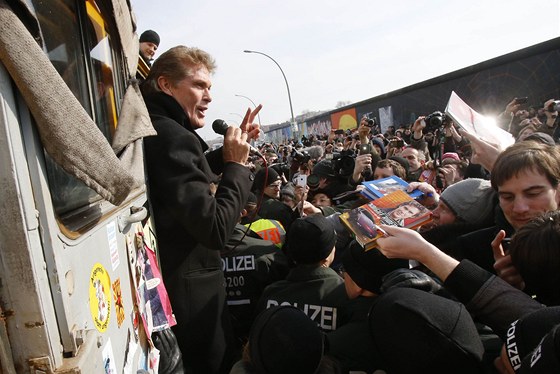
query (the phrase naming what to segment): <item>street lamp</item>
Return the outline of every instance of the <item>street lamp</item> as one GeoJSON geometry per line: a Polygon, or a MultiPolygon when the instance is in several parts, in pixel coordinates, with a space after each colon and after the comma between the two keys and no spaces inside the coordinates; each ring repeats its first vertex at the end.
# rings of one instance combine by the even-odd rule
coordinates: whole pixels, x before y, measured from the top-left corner
{"type": "MultiPolygon", "coordinates": [[[[244,98],[248,100],[252,103],[255,108],[257,107],[253,100],[252,100],[248,97],[243,95],[237,94],[235,94],[235,96],[244,98]]],[[[260,127],[261,125],[260,113],[257,113],[259,124],[260,127]]]]}
{"type": "Polygon", "coordinates": [[[287,79],[281,67],[275,59],[274,59],[270,56],[264,53],[257,51],[247,50],[242,51],[245,53],[254,53],[262,55],[269,58],[271,60],[277,65],[281,72],[284,78],[287,88],[288,97],[290,106],[292,127],[293,125],[297,133],[297,124],[294,117],[292,104],[289,86],[287,79]]]}

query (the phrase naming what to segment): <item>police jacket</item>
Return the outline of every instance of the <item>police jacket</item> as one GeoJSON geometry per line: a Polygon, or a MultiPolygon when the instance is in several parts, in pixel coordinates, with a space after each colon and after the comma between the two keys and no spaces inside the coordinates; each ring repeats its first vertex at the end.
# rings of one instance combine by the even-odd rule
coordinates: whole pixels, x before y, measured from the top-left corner
{"type": "Polygon", "coordinates": [[[344,281],[333,269],[318,266],[300,265],[290,271],[285,280],[276,282],[265,288],[257,308],[257,313],[275,305],[292,305],[304,311],[312,320],[316,321],[319,327],[326,332],[332,331],[345,322],[345,316],[342,307],[349,301],[345,290],[344,281]]]}
{"type": "Polygon", "coordinates": [[[256,305],[265,287],[274,282],[284,279],[289,271],[287,258],[284,254],[274,243],[262,239],[255,233],[250,230],[245,234],[247,227],[238,224],[235,228],[231,238],[222,254],[222,269],[225,276],[226,298],[236,333],[239,338],[247,336],[255,314],[256,305]]]}
{"type": "Polygon", "coordinates": [[[208,147],[192,127],[186,114],[178,103],[170,96],[160,92],[144,97],[157,136],[144,138],[146,166],[150,201],[154,217],[162,274],[178,324],[174,329],[184,360],[193,372],[216,373],[222,361],[227,359],[230,338],[234,341],[225,298],[224,280],[220,252],[228,241],[246,201],[252,184],[253,174],[242,165],[235,163],[224,164],[221,150],[204,155],[208,147]],[[216,174],[221,172],[223,176],[214,196],[210,184],[217,180],[216,174]]]}

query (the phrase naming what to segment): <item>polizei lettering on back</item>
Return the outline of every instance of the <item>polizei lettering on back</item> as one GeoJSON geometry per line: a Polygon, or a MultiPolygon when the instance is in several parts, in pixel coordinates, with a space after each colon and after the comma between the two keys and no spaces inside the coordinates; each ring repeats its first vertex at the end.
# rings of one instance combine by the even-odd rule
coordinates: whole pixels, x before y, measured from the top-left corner
{"type": "Polygon", "coordinates": [[[228,257],[222,258],[222,270],[225,272],[231,272],[246,271],[255,270],[256,266],[255,265],[255,259],[254,255],[245,255],[243,256],[238,256],[228,257]]]}
{"type": "Polygon", "coordinates": [[[337,308],[333,307],[315,305],[307,304],[303,304],[284,302],[279,303],[278,301],[268,299],[266,307],[267,309],[274,306],[281,305],[291,305],[300,309],[309,316],[310,319],[316,322],[321,329],[326,330],[336,330],[337,308]]]}
{"type": "Polygon", "coordinates": [[[521,365],[521,358],[518,352],[518,348],[515,339],[516,326],[517,322],[516,320],[510,327],[507,332],[506,341],[507,354],[509,358],[511,364],[514,370],[517,370],[521,365]]]}

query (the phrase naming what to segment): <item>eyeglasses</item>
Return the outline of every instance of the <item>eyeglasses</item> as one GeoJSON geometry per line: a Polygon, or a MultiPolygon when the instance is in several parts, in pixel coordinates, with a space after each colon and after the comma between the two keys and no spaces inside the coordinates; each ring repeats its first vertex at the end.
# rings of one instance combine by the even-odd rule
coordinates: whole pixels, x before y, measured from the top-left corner
{"type": "Polygon", "coordinates": [[[280,181],[279,183],[273,183],[268,185],[267,188],[271,188],[273,189],[277,188],[280,189],[282,185],[280,181]]]}

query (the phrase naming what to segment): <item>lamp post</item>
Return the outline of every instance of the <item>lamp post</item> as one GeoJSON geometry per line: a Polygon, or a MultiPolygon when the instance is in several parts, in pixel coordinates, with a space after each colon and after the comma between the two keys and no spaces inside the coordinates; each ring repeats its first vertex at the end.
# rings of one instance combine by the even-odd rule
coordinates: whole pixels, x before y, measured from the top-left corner
{"type": "MultiPolygon", "coordinates": [[[[248,97],[243,95],[237,94],[235,94],[236,97],[240,97],[244,98],[248,100],[252,103],[255,108],[257,107],[253,100],[252,100],[248,97]]],[[[260,113],[257,113],[259,124],[260,127],[261,125],[260,113]]]]}
{"type": "Polygon", "coordinates": [[[278,67],[280,70],[282,74],[286,84],[289,102],[291,114],[291,119],[292,125],[297,137],[297,123],[295,122],[295,118],[293,113],[293,109],[290,91],[288,82],[283,70],[276,60],[270,56],[262,52],[249,50],[245,50],[242,52],[247,53],[254,53],[262,55],[268,58],[274,62],[278,67]]]}

